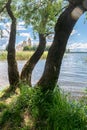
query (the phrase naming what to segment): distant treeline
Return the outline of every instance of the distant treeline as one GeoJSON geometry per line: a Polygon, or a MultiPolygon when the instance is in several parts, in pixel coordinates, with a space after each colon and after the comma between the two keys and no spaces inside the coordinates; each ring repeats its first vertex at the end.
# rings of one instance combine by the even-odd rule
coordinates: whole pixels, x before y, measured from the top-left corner
{"type": "MultiPolygon", "coordinates": [[[[37,48],[37,46],[25,46],[23,49],[23,51],[35,51],[37,48]]],[[[48,51],[50,47],[51,46],[46,46],[45,51],[48,51]]]]}
{"type": "MultiPolygon", "coordinates": [[[[37,48],[37,46],[24,46],[23,51],[35,51],[37,48]]],[[[51,46],[46,46],[45,51],[48,51],[50,47],[51,46]]],[[[70,49],[66,49],[66,53],[70,53],[70,49]]]]}

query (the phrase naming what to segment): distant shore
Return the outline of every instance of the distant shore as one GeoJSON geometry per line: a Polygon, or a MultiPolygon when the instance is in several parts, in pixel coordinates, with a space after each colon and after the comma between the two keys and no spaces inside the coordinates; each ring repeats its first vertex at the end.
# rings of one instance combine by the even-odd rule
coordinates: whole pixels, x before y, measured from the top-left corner
{"type": "Polygon", "coordinates": [[[80,51],[78,50],[66,48],[65,54],[66,53],[72,53],[70,54],[75,53],[87,53],[87,51],[85,50],[80,51]]]}
{"type": "MultiPolygon", "coordinates": [[[[19,60],[27,60],[33,55],[34,51],[17,51],[16,54],[16,59],[19,60]]],[[[5,51],[1,51],[0,54],[0,60],[6,60],[7,58],[7,52],[5,51]]],[[[41,58],[42,59],[46,59],[47,55],[47,53],[49,52],[45,51],[41,58]]]]}

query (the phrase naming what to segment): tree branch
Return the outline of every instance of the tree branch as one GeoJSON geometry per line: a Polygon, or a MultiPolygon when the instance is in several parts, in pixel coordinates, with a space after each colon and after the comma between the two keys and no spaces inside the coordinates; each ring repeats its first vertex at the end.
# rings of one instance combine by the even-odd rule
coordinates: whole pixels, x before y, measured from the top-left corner
{"type": "Polygon", "coordinates": [[[16,19],[11,9],[11,4],[12,0],[8,0],[7,5],[6,3],[6,7],[8,14],[12,20],[16,20],[16,19]]]}
{"type": "Polygon", "coordinates": [[[6,7],[6,6],[5,4],[1,10],[0,9],[0,14],[3,12],[6,7]]]}

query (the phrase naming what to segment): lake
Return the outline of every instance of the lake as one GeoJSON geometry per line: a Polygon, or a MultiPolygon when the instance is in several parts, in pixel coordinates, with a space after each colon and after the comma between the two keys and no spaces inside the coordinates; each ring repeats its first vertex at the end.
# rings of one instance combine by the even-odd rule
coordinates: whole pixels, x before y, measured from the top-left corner
{"type": "MultiPolygon", "coordinates": [[[[76,94],[80,95],[79,94],[84,91],[87,86],[87,53],[67,53],[66,55],[65,53],[62,63],[61,70],[59,79],[58,83],[61,88],[65,91],[70,92],[75,95],[76,94]]],[[[5,61],[0,61],[0,90],[4,89],[9,83],[8,84],[7,68],[7,62],[5,61]]],[[[43,72],[44,67],[45,63],[45,60],[40,60],[36,66],[33,72],[32,77],[32,84],[36,84],[36,83],[40,77],[43,72]]],[[[21,70],[23,66],[26,62],[27,61],[18,61],[18,66],[20,73],[21,71],[21,70]]]]}

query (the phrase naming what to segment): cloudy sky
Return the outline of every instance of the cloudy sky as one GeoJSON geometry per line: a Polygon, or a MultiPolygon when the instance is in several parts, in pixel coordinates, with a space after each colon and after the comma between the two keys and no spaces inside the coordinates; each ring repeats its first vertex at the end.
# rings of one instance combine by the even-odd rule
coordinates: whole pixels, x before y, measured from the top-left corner
{"type": "MultiPolygon", "coordinates": [[[[78,21],[75,26],[68,41],[68,43],[67,48],[68,48],[75,51],[87,51],[87,21],[85,19],[85,15],[83,15],[78,21]]],[[[30,37],[32,41],[33,45],[35,41],[34,39],[33,41],[33,33],[32,26],[30,26],[26,28],[24,26],[25,23],[22,21],[18,23],[17,28],[17,30],[18,34],[17,32],[16,44],[18,44],[22,42],[24,40],[28,39],[30,37]]],[[[5,36],[5,40],[4,38],[0,38],[0,48],[4,48],[6,45],[9,37],[10,23],[6,21],[5,20],[5,24],[2,22],[0,22],[0,28],[3,29],[3,36],[5,36]]],[[[38,42],[37,40],[36,42],[38,42]]]]}
{"type": "Polygon", "coordinates": [[[87,51],[87,22],[85,18],[85,13],[84,15],[80,17],[80,18],[76,24],[74,28],[68,41],[68,43],[67,47],[71,49],[74,49],[74,51],[78,50],[79,51],[87,51]]]}

